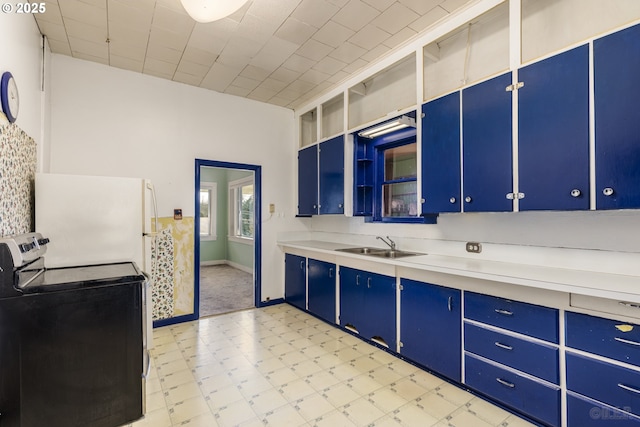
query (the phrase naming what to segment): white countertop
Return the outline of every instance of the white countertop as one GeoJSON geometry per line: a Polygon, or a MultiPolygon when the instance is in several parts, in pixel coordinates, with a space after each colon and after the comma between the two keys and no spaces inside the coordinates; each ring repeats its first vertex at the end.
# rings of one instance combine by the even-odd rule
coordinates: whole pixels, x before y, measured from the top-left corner
{"type": "Polygon", "coordinates": [[[640,276],[540,266],[507,262],[492,261],[442,255],[424,255],[405,257],[398,259],[388,259],[336,251],[340,249],[360,246],[324,241],[307,240],[303,241],[282,241],[278,243],[285,252],[289,248],[329,254],[340,258],[352,258],[371,261],[409,268],[523,286],[611,299],[616,299],[640,304],[640,276]]]}

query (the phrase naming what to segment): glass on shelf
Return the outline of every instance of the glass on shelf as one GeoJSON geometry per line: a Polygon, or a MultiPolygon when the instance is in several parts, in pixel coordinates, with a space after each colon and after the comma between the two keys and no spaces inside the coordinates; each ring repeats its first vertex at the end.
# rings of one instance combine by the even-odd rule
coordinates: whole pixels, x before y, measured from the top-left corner
{"type": "Polygon", "coordinates": [[[403,182],[384,184],[382,189],[383,193],[382,217],[413,217],[417,216],[417,181],[409,181],[403,182]]]}

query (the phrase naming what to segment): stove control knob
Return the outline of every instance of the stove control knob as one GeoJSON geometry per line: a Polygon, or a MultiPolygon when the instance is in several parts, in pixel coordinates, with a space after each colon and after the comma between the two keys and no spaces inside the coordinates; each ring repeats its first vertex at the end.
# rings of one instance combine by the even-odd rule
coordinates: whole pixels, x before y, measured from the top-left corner
{"type": "Polygon", "coordinates": [[[24,243],[19,245],[20,251],[23,253],[30,251],[32,248],[33,250],[34,245],[30,243],[24,243]]]}
{"type": "Polygon", "coordinates": [[[42,239],[38,239],[38,244],[41,245],[45,245],[49,243],[50,241],[50,239],[48,238],[40,238],[42,239]]]}

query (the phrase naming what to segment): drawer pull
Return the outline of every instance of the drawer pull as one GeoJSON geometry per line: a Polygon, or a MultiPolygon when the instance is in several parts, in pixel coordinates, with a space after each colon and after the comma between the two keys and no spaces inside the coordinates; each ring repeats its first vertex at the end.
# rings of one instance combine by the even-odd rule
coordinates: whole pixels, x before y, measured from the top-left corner
{"type": "Polygon", "coordinates": [[[512,316],[513,314],[513,312],[508,310],[502,309],[494,309],[494,310],[496,313],[508,316],[512,316]]]}
{"type": "Polygon", "coordinates": [[[623,301],[619,302],[619,305],[625,306],[631,308],[640,308],[640,304],[632,303],[628,302],[624,302],[623,301]]]}
{"type": "Polygon", "coordinates": [[[498,347],[507,350],[513,350],[513,347],[505,344],[498,342],[493,343],[498,347]]]}
{"type": "MultiPolygon", "coordinates": [[[[496,378],[496,381],[501,384],[507,387],[511,388],[515,388],[515,384],[512,383],[507,381],[500,378],[496,378]]],[[[620,387],[620,384],[619,385],[620,387]]]]}
{"type": "Polygon", "coordinates": [[[636,388],[625,385],[621,383],[618,383],[617,386],[623,389],[632,392],[636,394],[640,394],[640,390],[636,388]]]}
{"type": "Polygon", "coordinates": [[[638,342],[625,339],[617,337],[614,337],[614,341],[615,340],[619,342],[636,346],[640,346],[640,343],[638,342]]]}

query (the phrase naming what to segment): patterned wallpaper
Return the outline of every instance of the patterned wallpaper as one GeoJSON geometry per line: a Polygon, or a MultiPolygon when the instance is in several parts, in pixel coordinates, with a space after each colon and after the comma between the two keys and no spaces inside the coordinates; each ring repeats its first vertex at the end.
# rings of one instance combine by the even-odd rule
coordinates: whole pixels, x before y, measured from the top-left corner
{"type": "Polygon", "coordinates": [[[172,217],[163,217],[158,219],[160,229],[156,238],[156,243],[152,249],[152,265],[154,265],[154,282],[152,290],[153,310],[153,321],[193,313],[194,299],[194,217],[185,217],[181,220],[176,220],[172,217]]]}
{"type": "Polygon", "coordinates": [[[37,157],[36,142],[15,124],[0,124],[0,236],[23,233],[32,231],[33,221],[34,182],[36,169],[37,157]]]}

